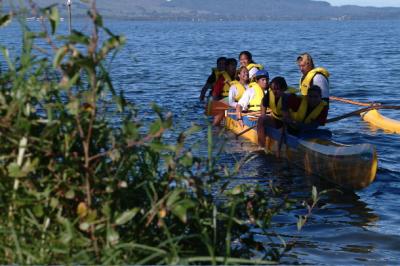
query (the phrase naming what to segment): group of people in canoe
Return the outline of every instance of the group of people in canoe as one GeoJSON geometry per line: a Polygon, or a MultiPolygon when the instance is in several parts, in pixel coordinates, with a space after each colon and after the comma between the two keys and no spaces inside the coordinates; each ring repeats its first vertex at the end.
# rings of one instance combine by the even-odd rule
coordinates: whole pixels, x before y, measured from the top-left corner
{"type": "MultiPolygon", "coordinates": [[[[209,89],[212,101],[226,105],[226,109],[234,109],[236,113],[236,118],[241,127],[244,127],[242,117],[250,113],[258,115],[257,132],[260,147],[265,145],[265,127],[279,128],[286,127],[289,133],[296,135],[314,130],[319,126],[325,124],[328,113],[329,103],[329,73],[324,67],[315,67],[312,57],[307,52],[298,56],[296,61],[302,75],[298,88],[289,88],[284,77],[278,76],[270,80],[269,74],[263,65],[255,63],[249,51],[242,51],[239,55],[239,69],[237,60],[233,58],[220,57],[217,61],[217,67],[213,69],[201,91],[200,100],[204,100],[209,89]]],[[[224,111],[215,113],[213,125],[219,125],[225,115],[224,111]]]]}

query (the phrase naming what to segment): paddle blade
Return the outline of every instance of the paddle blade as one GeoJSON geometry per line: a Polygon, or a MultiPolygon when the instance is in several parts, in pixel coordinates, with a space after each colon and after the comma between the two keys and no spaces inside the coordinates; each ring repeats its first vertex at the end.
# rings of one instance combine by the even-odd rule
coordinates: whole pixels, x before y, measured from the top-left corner
{"type": "Polygon", "coordinates": [[[217,101],[211,100],[206,104],[205,111],[206,109],[205,114],[209,116],[214,116],[222,113],[229,108],[229,105],[222,101],[217,101]]]}

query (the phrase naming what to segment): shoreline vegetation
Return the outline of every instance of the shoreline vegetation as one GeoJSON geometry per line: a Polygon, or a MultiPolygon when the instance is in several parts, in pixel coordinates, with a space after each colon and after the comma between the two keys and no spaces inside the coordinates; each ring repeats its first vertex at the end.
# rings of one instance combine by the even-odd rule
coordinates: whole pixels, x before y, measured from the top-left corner
{"type": "Polygon", "coordinates": [[[229,181],[251,157],[246,157],[231,170],[218,164],[218,154],[214,156],[211,126],[208,130],[208,158],[195,157],[184,140],[199,129],[195,126],[181,133],[174,144],[164,142],[163,134],[173,126],[172,115],[154,104],[153,109],[157,117],[151,124],[144,124],[138,119],[136,107],[124,98],[124,92],[114,88],[106,62],[115,56],[125,43],[125,36],[112,33],[105,25],[93,2],[88,14],[92,22],[91,33],[73,31],[68,35],[57,33],[61,14],[55,5],[40,10],[34,5],[20,14],[17,9],[9,13],[1,13],[0,23],[3,28],[12,20],[20,21],[22,32],[21,53],[13,56],[6,47],[0,47],[4,66],[0,75],[0,181],[0,264],[265,264],[278,263],[296,244],[287,243],[273,232],[272,217],[295,207],[305,206],[303,214],[298,217],[297,228],[301,229],[323,193],[313,188],[309,201],[299,203],[290,199],[272,182],[268,188],[250,184],[231,187],[229,181]],[[38,31],[32,31],[25,22],[25,17],[42,16],[41,25],[38,31]],[[262,231],[267,240],[260,242],[257,237],[262,231]],[[225,200],[216,200],[215,191],[225,200]],[[112,123],[114,118],[118,118],[119,124],[112,123]]]}

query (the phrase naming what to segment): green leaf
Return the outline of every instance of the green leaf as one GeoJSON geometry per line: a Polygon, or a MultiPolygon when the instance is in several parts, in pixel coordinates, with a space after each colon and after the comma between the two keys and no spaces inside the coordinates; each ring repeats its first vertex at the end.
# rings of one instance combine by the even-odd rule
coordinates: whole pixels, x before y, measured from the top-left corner
{"type": "Polygon", "coordinates": [[[107,231],[107,241],[112,245],[118,244],[119,240],[119,236],[118,231],[117,233],[114,229],[110,228],[107,231]]]}
{"type": "Polygon", "coordinates": [[[71,190],[68,191],[65,195],[66,198],[69,199],[74,199],[75,197],[75,191],[71,189],[71,190]]]}
{"type": "Polygon", "coordinates": [[[63,36],[58,38],[58,39],[63,40],[67,40],[71,43],[74,44],[78,43],[79,44],[88,45],[90,42],[90,38],[81,32],[76,30],[72,30],[71,34],[67,36],[63,36]]]}
{"type": "Polygon", "coordinates": [[[317,202],[318,194],[317,189],[314,185],[312,188],[312,199],[314,203],[317,202]]]}
{"type": "Polygon", "coordinates": [[[59,205],[59,200],[56,198],[52,197],[50,200],[50,206],[54,209],[58,207],[59,205]]]}
{"type": "Polygon", "coordinates": [[[134,218],[139,211],[141,209],[137,208],[134,208],[134,209],[126,211],[119,216],[115,221],[116,224],[118,225],[122,225],[128,222],[134,218]]]}
{"type": "Polygon", "coordinates": [[[84,231],[88,231],[90,227],[90,224],[85,222],[81,223],[79,225],[80,230],[84,231]]]}
{"type": "Polygon", "coordinates": [[[167,202],[166,204],[167,208],[171,208],[174,203],[180,199],[180,195],[182,191],[178,189],[174,190],[168,198],[167,202]]]}
{"type": "Polygon", "coordinates": [[[7,14],[1,17],[0,20],[0,27],[4,27],[8,25],[12,20],[12,14],[10,13],[8,14],[7,14]]]}
{"type": "Polygon", "coordinates": [[[299,232],[305,224],[306,222],[306,217],[302,215],[300,215],[297,222],[297,228],[299,232]]]}
{"type": "Polygon", "coordinates": [[[110,159],[114,162],[118,161],[121,157],[121,153],[120,152],[118,149],[113,149],[110,153],[109,155],[110,159]]]}
{"type": "Polygon", "coordinates": [[[67,53],[68,51],[68,47],[66,46],[62,46],[64,47],[59,48],[56,53],[54,57],[53,64],[53,65],[55,68],[59,67],[63,59],[67,53]]]}
{"type": "Polygon", "coordinates": [[[20,168],[18,164],[16,163],[13,163],[9,164],[7,168],[9,176],[12,177],[17,178],[25,176],[23,174],[23,173],[20,168]]]}
{"type": "Polygon", "coordinates": [[[76,99],[67,104],[67,106],[66,106],[68,111],[73,115],[77,115],[79,112],[79,101],[76,99]]]}
{"type": "Polygon", "coordinates": [[[175,204],[171,210],[171,212],[175,215],[184,223],[188,222],[187,221],[187,213],[188,209],[194,208],[196,206],[194,202],[192,200],[188,199],[183,199],[185,200],[180,201],[175,204]]]}
{"type": "Polygon", "coordinates": [[[52,33],[52,35],[54,35],[57,29],[60,22],[60,17],[58,9],[56,6],[57,5],[54,5],[50,7],[49,12],[49,17],[52,33]]]}
{"type": "Polygon", "coordinates": [[[39,204],[36,204],[33,208],[33,212],[36,217],[41,218],[44,214],[43,206],[39,204]]]}

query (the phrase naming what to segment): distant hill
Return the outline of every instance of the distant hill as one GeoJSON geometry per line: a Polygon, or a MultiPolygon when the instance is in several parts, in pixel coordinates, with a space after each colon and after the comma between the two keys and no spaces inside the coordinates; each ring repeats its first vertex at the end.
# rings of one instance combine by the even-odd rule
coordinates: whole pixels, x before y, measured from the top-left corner
{"type": "MultiPolygon", "coordinates": [[[[296,20],[333,19],[396,19],[400,18],[400,8],[382,8],[351,6],[347,6],[335,7],[324,1],[298,0],[187,0],[97,0],[97,6],[103,16],[142,20],[158,19],[165,20],[271,20],[275,19],[282,20],[296,20]]],[[[84,15],[88,7],[79,0],[72,0],[73,4],[73,14],[76,16],[84,15]]],[[[62,6],[67,1],[59,0],[36,0],[35,2],[42,6],[58,3],[62,6]]],[[[65,5],[63,10],[66,10],[65,5]]]]}

